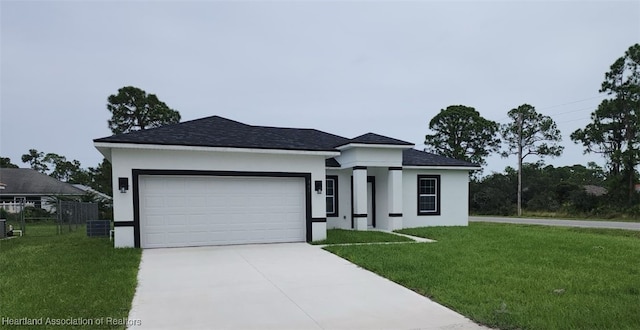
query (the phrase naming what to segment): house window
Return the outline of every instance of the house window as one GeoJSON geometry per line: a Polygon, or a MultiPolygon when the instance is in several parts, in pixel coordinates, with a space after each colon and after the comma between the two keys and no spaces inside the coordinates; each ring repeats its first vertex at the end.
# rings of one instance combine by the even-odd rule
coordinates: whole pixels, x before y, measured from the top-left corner
{"type": "Polygon", "coordinates": [[[440,215],[440,175],[418,175],[417,190],[417,201],[418,215],[440,215]]]}
{"type": "Polygon", "coordinates": [[[325,187],[326,193],[326,213],[328,217],[338,217],[338,176],[326,176],[326,183],[325,187]]]}

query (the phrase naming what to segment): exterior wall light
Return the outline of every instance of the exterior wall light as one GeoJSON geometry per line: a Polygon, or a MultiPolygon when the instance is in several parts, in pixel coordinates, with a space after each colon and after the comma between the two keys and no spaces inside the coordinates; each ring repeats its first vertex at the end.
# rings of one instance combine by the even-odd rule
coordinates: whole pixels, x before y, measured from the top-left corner
{"type": "Polygon", "coordinates": [[[321,194],[322,192],[322,181],[318,180],[320,181],[315,181],[315,190],[317,194],[321,194]]]}
{"type": "Polygon", "coordinates": [[[126,192],[129,188],[128,182],[128,178],[124,177],[119,177],[118,180],[118,187],[120,192],[122,193],[126,193],[126,192]]]}

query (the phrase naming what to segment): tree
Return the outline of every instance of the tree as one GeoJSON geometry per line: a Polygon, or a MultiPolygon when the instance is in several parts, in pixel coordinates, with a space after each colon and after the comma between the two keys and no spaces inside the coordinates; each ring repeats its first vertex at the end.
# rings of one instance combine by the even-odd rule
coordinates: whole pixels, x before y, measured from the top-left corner
{"type": "Polygon", "coordinates": [[[23,154],[21,158],[22,162],[29,164],[31,168],[37,171],[42,173],[46,173],[49,169],[44,158],[44,152],[39,152],[35,149],[30,149],[27,154],[23,154]]]}
{"type": "Polygon", "coordinates": [[[574,131],[571,135],[571,139],[576,143],[581,143],[585,149],[584,153],[600,153],[607,158],[609,170],[609,178],[611,182],[616,182],[618,186],[611,190],[615,191],[622,187],[626,190],[627,203],[631,204],[635,195],[636,167],[640,162],[640,133],[639,129],[640,119],[640,44],[634,44],[623,55],[610,66],[610,71],[605,74],[605,78],[601,86],[600,92],[611,95],[611,99],[605,99],[591,115],[591,122],[585,128],[574,131]]]}
{"type": "Polygon", "coordinates": [[[513,154],[517,155],[518,159],[518,171],[517,208],[519,217],[522,213],[522,164],[524,159],[530,155],[536,155],[542,158],[546,156],[556,157],[561,155],[563,148],[556,143],[561,141],[561,134],[555,123],[552,119],[537,112],[534,107],[528,104],[524,104],[516,108],[512,109],[507,113],[512,122],[502,125],[501,132],[504,140],[507,144],[507,150],[501,154],[505,158],[513,154]]]}
{"type": "Polygon", "coordinates": [[[474,108],[462,105],[452,105],[440,111],[436,116],[432,118],[429,124],[429,129],[435,132],[434,134],[425,136],[425,144],[428,150],[445,156],[470,162],[481,165],[487,164],[485,158],[492,152],[498,151],[500,146],[500,140],[496,137],[500,126],[495,122],[484,118],[474,108]]]}
{"type": "Polygon", "coordinates": [[[51,164],[54,169],[48,175],[64,182],[86,184],[89,182],[89,177],[85,170],[82,169],[80,162],[76,160],[68,161],[65,156],[61,156],[54,153],[47,153],[44,157],[44,162],[51,164]]]}
{"type": "Polygon", "coordinates": [[[512,215],[515,208],[515,186],[514,188],[515,177],[507,172],[506,174],[496,173],[495,172],[478,180],[474,180],[470,181],[469,188],[470,195],[469,206],[470,211],[475,214],[494,215],[512,215]]]}
{"type": "Polygon", "coordinates": [[[108,96],[107,108],[112,114],[112,118],[108,120],[109,127],[115,135],[132,131],[141,130],[179,122],[181,118],[179,112],[170,108],[153,94],[148,94],[144,91],[138,88],[129,86],[118,89],[118,94],[108,96]]]}
{"type": "Polygon", "coordinates": [[[68,161],[65,156],[62,156],[55,153],[48,153],[40,152],[35,149],[30,149],[29,153],[22,155],[22,161],[29,164],[31,168],[37,171],[50,176],[64,182],[86,184],[89,182],[89,177],[87,172],[81,168],[80,162],[76,160],[68,161]]]}
{"type": "Polygon", "coordinates": [[[17,165],[12,163],[10,158],[8,157],[0,157],[0,168],[20,168],[17,165]]]}
{"type": "Polygon", "coordinates": [[[112,196],[112,170],[111,163],[104,159],[96,168],[90,167],[88,169],[90,179],[90,183],[88,185],[95,190],[101,192],[110,196],[112,196]]]}

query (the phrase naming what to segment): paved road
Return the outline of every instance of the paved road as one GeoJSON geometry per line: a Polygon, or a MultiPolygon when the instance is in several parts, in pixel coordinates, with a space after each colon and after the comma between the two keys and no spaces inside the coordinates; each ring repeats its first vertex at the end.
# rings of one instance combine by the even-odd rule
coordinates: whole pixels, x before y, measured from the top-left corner
{"type": "Polygon", "coordinates": [[[636,222],[623,222],[601,221],[570,220],[558,219],[532,219],[520,218],[498,217],[483,217],[469,216],[469,222],[487,222],[508,223],[555,226],[577,227],[594,228],[605,228],[618,229],[635,230],[640,231],[640,223],[636,222]]]}

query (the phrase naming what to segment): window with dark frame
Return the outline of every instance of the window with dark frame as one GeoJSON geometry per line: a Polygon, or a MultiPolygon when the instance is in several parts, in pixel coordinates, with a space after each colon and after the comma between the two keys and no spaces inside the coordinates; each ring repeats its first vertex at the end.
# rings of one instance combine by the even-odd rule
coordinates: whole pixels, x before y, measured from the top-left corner
{"type": "Polygon", "coordinates": [[[329,217],[338,217],[338,176],[327,176],[326,179],[325,189],[326,201],[326,215],[329,217]]]}
{"type": "Polygon", "coordinates": [[[440,215],[440,175],[418,175],[417,190],[417,207],[418,215],[440,215]]]}

